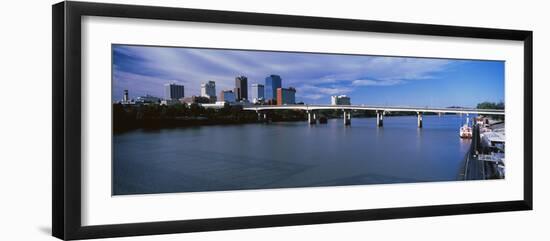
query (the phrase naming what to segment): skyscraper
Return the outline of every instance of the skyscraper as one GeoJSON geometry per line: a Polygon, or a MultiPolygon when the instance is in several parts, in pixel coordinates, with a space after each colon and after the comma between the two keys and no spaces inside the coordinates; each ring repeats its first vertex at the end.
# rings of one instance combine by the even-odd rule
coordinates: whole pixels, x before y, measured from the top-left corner
{"type": "Polygon", "coordinates": [[[247,77],[245,76],[237,76],[235,79],[235,87],[234,91],[236,99],[236,101],[246,100],[248,99],[247,82],[247,77]]]}
{"type": "Polygon", "coordinates": [[[265,95],[264,97],[266,101],[271,101],[276,100],[277,94],[277,89],[282,87],[282,81],[280,76],[276,75],[271,75],[265,78],[265,95]]]}
{"type": "Polygon", "coordinates": [[[165,99],[168,100],[177,100],[184,97],[184,86],[173,83],[163,85],[165,86],[165,99]]]}
{"type": "Polygon", "coordinates": [[[216,102],[217,98],[216,97],[215,82],[213,81],[209,81],[205,83],[202,83],[201,86],[201,97],[205,97],[209,99],[211,103],[212,103],[216,102]]]}
{"type": "Polygon", "coordinates": [[[264,95],[264,85],[255,83],[251,85],[252,89],[251,97],[253,103],[257,103],[265,100],[264,95]]]}
{"type": "Polygon", "coordinates": [[[292,87],[288,87],[290,88],[278,88],[277,91],[277,105],[291,104],[295,104],[295,96],[296,90],[292,87]]]}

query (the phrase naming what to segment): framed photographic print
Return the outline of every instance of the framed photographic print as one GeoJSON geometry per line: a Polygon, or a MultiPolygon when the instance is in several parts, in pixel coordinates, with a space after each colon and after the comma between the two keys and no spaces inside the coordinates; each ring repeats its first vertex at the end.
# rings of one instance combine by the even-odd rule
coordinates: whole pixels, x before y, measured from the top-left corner
{"type": "Polygon", "coordinates": [[[53,235],[62,239],[79,239],[328,223],[523,210],[532,210],[532,31],[526,31],[237,12],[66,1],[53,5],[53,235]]]}

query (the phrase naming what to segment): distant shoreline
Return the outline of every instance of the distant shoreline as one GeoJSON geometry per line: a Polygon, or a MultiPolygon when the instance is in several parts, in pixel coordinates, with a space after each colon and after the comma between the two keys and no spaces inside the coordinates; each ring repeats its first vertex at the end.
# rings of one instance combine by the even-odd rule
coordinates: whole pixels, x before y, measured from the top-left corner
{"type": "MultiPolygon", "coordinates": [[[[257,124],[266,123],[265,121],[255,120],[246,120],[224,119],[177,119],[179,118],[163,119],[152,119],[134,120],[127,123],[114,123],[117,121],[113,119],[113,134],[122,134],[127,132],[141,129],[146,130],[156,130],[180,128],[190,127],[211,126],[225,126],[236,125],[257,124]]],[[[280,119],[273,119],[269,121],[275,123],[292,122],[307,122],[307,118],[280,119]]],[[[353,116],[352,119],[364,119],[375,118],[375,116],[353,116]]],[[[394,114],[388,115],[385,117],[395,117],[414,116],[407,114],[394,114]]],[[[343,117],[327,117],[327,119],[340,119],[343,117]]],[[[438,115],[436,114],[426,114],[431,116],[438,115]]],[[[456,114],[448,114],[453,116],[456,114]]]]}

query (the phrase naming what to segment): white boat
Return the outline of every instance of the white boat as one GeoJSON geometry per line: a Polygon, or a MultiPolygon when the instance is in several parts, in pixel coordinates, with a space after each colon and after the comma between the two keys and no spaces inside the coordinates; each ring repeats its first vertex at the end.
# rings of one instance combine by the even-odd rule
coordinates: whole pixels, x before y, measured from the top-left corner
{"type": "Polygon", "coordinates": [[[460,138],[472,138],[472,127],[469,126],[469,117],[468,119],[467,117],[466,122],[460,129],[460,133],[459,134],[460,138]]]}

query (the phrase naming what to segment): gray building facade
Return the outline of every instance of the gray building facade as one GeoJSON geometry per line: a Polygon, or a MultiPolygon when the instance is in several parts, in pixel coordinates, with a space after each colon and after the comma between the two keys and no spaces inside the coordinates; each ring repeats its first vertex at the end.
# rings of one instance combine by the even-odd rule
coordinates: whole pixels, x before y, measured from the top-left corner
{"type": "Polygon", "coordinates": [[[235,79],[235,88],[234,90],[236,101],[247,100],[248,100],[248,92],[247,77],[245,76],[237,76],[235,79]]]}
{"type": "Polygon", "coordinates": [[[208,82],[201,84],[201,96],[210,98],[212,97],[216,97],[215,82],[213,81],[208,81],[208,82]]]}
{"type": "Polygon", "coordinates": [[[184,97],[184,86],[173,83],[168,83],[170,84],[165,84],[165,96],[164,96],[166,100],[177,100],[184,97]]]}
{"type": "Polygon", "coordinates": [[[255,103],[261,102],[265,100],[264,93],[265,93],[264,86],[265,85],[255,83],[251,85],[252,92],[251,94],[252,102],[255,103]]]}

